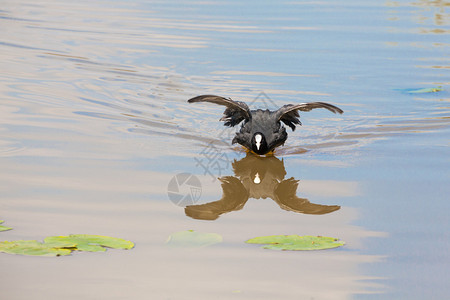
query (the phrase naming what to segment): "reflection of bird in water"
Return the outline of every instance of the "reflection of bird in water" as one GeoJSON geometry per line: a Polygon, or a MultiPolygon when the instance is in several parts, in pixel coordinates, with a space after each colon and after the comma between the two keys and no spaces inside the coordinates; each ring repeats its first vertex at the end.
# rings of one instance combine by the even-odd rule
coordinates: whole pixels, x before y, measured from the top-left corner
{"type": "Polygon", "coordinates": [[[330,213],[339,209],[341,206],[333,205],[323,205],[311,203],[308,199],[296,197],[296,193],[298,185],[298,181],[293,178],[284,179],[286,173],[283,161],[273,156],[265,157],[258,156],[248,153],[246,157],[238,161],[235,160],[232,165],[236,176],[225,176],[218,179],[222,182],[223,195],[220,200],[200,205],[190,205],[185,208],[186,215],[195,219],[214,220],[218,218],[221,214],[242,209],[249,198],[263,199],[270,198],[274,200],[282,209],[299,213],[320,215],[330,213]]]}
{"type": "Polygon", "coordinates": [[[285,127],[281,125],[281,122],[288,126],[294,131],[296,125],[301,125],[300,119],[298,111],[309,111],[316,108],[324,108],[334,113],[344,113],[341,109],[333,105],[327,103],[321,102],[303,103],[294,105],[290,104],[282,107],[275,111],[263,110],[250,110],[248,106],[244,102],[238,101],[234,101],[230,99],[212,95],[201,95],[188,100],[189,103],[200,102],[209,102],[226,106],[223,117],[219,120],[225,121],[224,125],[232,127],[244,121],[241,128],[232,141],[232,144],[238,143],[257,154],[262,155],[272,152],[275,148],[284,144],[288,136],[285,127]]]}

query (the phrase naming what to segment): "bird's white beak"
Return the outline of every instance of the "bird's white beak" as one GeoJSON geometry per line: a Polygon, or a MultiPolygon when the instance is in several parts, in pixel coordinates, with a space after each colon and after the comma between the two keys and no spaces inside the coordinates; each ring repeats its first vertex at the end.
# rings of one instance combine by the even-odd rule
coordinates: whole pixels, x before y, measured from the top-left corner
{"type": "Polygon", "coordinates": [[[260,134],[256,134],[258,135],[255,135],[255,138],[257,150],[259,150],[259,149],[261,145],[262,137],[260,134]]]}

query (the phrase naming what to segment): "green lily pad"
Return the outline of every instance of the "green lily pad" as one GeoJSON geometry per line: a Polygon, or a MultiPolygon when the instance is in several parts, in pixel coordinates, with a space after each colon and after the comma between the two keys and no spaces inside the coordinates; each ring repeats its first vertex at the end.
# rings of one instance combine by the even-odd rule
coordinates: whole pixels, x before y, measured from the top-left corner
{"type": "MultiPolygon", "coordinates": [[[[72,250],[61,247],[55,247],[54,245],[37,242],[36,240],[20,240],[16,241],[6,241],[0,242],[0,252],[3,252],[11,254],[31,255],[36,256],[54,256],[69,255],[72,250]]],[[[75,246],[71,245],[65,244],[67,246],[75,246]]]]}
{"type": "Polygon", "coordinates": [[[171,234],[166,242],[167,245],[174,247],[186,247],[190,248],[197,247],[204,247],[216,244],[222,242],[222,236],[218,234],[214,233],[205,233],[197,232],[193,230],[189,230],[185,231],[182,231],[171,234]]]}
{"type": "Polygon", "coordinates": [[[5,241],[0,243],[0,252],[15,254],[41,256],[55,256],[68,255],[73,251],[81,251],[98,252],[107,250],[104,247],[119,249],[130,249],[134,247],[134,243],[123,239],[97,235],[78,234],[78,235],[60,236],[46,237],[43,244],[34,240],[5,241]]]}
{"type": "Polygon", "coordinates": [[[99,235],[77,234],[67,236],[54,236],[45,238],[44,241],[47,245],[48,244],[58,245],[58,243],[62,243],[75,244],[75,250],[81,251],[98,252],[102,252],[106,250],[104,247],[112,248],[117,249],[130,249],[134,247],[134,243],[123,239],[99,235]]]}
{"type": "Polygon", "coordinates": [[[427,93],[431,93],[443,91],[442,87],[440,86],[436,87],[425,88],[413,89],[404,89],[403,91],[410,94],[416,94],[427,93]]]}
{"type": "Polygon", "coordinates": [[[273,236],[266,236],[253,238],[246,241],[246,243],[257,244],[267,244],[262,248],[266,249],[281,250],[293,250],[297,251],[304,250],[320,250],[334,248],[342,246],[346,243],[344,242],[332,237],[314,236],[285,235],[275,235],[273,236]]]}
{"type": "MultiPolygon", "coordinates": [[[[5,231],[13,229],[12,228],[1,225],[0,226],[0,231],[5,231]]],[[[1,224],[5,221],[2,220],[0,220],[0,224],[1,224]]]]}

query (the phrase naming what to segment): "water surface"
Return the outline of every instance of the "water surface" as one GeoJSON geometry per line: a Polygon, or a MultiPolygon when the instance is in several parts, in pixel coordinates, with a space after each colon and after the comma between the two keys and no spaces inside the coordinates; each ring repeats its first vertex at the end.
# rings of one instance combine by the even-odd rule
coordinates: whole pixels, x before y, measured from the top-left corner
{"type": "Polygon", "coordinates": [[[9,299],[100,299],[444,299],[449,297],[449,154],[449,26],[448,3],[441,1],[392,1],[368,3],[353,0],[312,2],[166,1],[119,1],[59,2],[3,1],[0,13],[0,165],[0,218],[15,230],[1,233],[3,240],[32,239],[75,233],[103,234],[133,240],[137,247],[130,251],[111,250],[104,253],[78,253],[69,257],[45,258],[0,255],[2,295],[9,299]],[[253,108],[275,108],[284,104],[323,100],[340,106],[346,113],[336,116],[322,109],[300,114],[304,125],[289,135],[288,142],[270,158],[254,158],[230,143],[235,129],[226,129],[219,121],[224,108],[209,104],[188,104],[186,100],[199,94],[216,94],[247,102],[253,108]],[[315,252],[280,252],[264,250],[242,242],[252,237],[274,234],[324,235],[338,237],[347,242],[344,248],[315,252]],[[195,205],[185,208],[169,201],[167,184],[179,173],[194,174],[201,181],[201,195],[195,205]],[[171,233],[187,229],[222,234],[224,243],[201,249],[170,249],[163,244],[171,233]],[[408,90],[442,86],[442,92],[413,94],[408,90]],[[208,161],[207,152],[220,154],[221,161],[208,161]],[[264,176],[260,186],[254,182],[256,171],[264,176]]]}

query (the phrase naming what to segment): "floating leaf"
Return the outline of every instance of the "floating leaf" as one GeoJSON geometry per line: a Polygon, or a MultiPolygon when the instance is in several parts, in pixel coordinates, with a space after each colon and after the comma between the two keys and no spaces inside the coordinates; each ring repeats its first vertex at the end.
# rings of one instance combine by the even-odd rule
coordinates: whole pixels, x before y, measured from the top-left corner
{"type": "Polygon", "coordinates": [[[268,244],[262,247],[266,249],[281,250],[318,250],[334,248],[342,246],[346,243],[344,242],[332,237],[314,236],[285,235],[284,235],[276,235],[272,236],[266,236],[253,238],[246,241],[246,243],[259,244],[268,244]]]}
{"type": "Polygon", "coordinates": [[[134,247],[134,244],[130,241],[119,238],[98,235],[78,234],[75,234],[67,236],[54,236],[45,238],[45,243],[48,244],[58,245],[58,243],[67,243],[76,245],[74,250],[82,251],[97,252],[102,252],[106,250],[104,247],[112,248],[117,249],[130,249],[134,247]]]}
{"type": "Polygon", "coordinates": [[[171,234],[168,239],[166,243],[167,245],[175,247],[204,247],[223,242],[222,241],[222,236],[218,234],[214,233],[204,233],[196,232],[192,230],[188,230],[186,231],[182,231],[171,234]]]}
{"type": "Polygon", "coordinates": [[[119,249],[130,249],[134,247],[134,243],[123,239],[104,236],[94,235],[79,234],[77,235],[45,237],[44,244],[33,240],[5,241],[0,243],[0,252],[25,255],[48,256],[53,256],[68,255],[73,251],[81,251],[98,252],[107,250],[104,247],[119,249]]]}
{"type": "MultiPolygon", "coordinates": [[[[0,226],[0,231],[5,231],[13,229],[12,228],[1,225],[0,226]]],[[[0,220],[0,224],[1,224],[5,221],[2,220],[0,220]]]]}
{"type": "Polygon", "coordinates": [[[437,86],[439,87],[422,88],[416,89],[406,89],[400,90],[407,93],[412,94],[430,93],[439,92],[443,90],[441,86],[437,86]]]}
{"type": "MultiPolygon", "coordinates": [[[[19,240],[17,241],[13,241],[9,242],[9,241],[0,242],[0,252],[5,252],[5,253],[26,255],[41,256],[54,256],[69,255],[72,250],[63,248],[55,247],[52,245],[47,244],[38,242],[35,240],[19,240]]],[[[65,244],[69,247],[70,245],[65,244]]]]}

